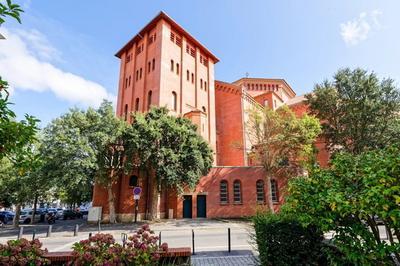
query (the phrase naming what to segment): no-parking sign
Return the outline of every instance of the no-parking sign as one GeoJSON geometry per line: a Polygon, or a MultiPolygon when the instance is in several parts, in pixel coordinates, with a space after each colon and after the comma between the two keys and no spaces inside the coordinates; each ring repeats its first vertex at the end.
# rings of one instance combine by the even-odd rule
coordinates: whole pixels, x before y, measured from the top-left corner
{"type": "Polygon", "coordinates": [[[136,187],[133,189],[134,199],[136,200],[140,199],[140,195],[142,191],[141,187],[136,187]]]}

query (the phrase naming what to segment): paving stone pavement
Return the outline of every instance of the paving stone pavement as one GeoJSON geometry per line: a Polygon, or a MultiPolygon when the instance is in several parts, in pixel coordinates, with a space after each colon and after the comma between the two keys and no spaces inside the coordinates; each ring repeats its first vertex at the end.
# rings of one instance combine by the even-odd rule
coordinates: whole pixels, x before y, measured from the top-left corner
{"type": "Polygon", "coordinates": [[[255,256],[249,251],[237,251],[232,253],[222,252],[208,252],[199,254],[192,256],[191,261],[193,266],[225,266],[238,265],[242,266],[249,265],[254,266],[259,265],[255,256]]]}

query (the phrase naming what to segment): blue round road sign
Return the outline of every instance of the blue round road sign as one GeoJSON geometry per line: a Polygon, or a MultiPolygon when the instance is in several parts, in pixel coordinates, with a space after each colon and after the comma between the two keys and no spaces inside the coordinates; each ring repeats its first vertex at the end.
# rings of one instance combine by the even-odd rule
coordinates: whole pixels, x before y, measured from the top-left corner
{"type": "Polygon", "coordinates": [[[142,191],[141,187],[135,187],[133,190],[133,194],[136,195],[140,195],[142,191]]]}

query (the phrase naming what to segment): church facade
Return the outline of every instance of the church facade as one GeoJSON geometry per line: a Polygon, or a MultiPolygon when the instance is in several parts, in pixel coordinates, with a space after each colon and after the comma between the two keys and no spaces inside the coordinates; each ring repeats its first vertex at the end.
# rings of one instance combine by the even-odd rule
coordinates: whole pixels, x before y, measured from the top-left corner
{"type": "MultiPolygon", "coordinates": [[[[304,103],[304,97],[298,96],[284,79],[258,78],[242,78],[232,83],[215,80],[214,65],[219,61],[216,56],[165,13],[161,12],[117,52],[116,56],[120,59],[120,67],[117,112],[118,116],[130,122],[130,112],[146,112],[152,106],[166,106],[172,115],[187,117],[197,126],[198,133],[208,142],[214,152],[214,166],[207,176],[203,176],[194,191],[186,191],[182,196],[164,188],[158,200],[158,217],[163,218],[197,218],[236,217],[251,216],[260,208],[266,208],[267,190],[263,168],[252,164],[247,152],[252,147],[246,134],[246,110],[253,106],[257,105],[275,109],[286,103],[298,116],[307,111],[307,107],[304,103]]],[[[132,190],[136,186],[142,187],[142,191],[138,205],[139,219],[145,218],[152,200],[149,196],[149,184],[147,179],[138,172],[122,177],[113,187],[117,217],[120,221],[133,221],[135,206],[132,190]]],[[[107,191],[96,184],[93,195],[93,206],[101,206],[103,211],[103,221],[108,219],[107,191]]],[[[272,198],[277,209],[282,202],[284,183],[277,178],[271,181],[272,198]]],[[[322,165],[326,164],[329,156],[324,147],[324,143],[317,140],[318,159],[322,165]]]]}

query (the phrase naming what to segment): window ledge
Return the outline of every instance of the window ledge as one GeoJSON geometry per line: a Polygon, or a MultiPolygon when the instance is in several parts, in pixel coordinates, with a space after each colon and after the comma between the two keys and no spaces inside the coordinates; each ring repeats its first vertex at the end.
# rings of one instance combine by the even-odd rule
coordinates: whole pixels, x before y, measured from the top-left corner
{"type": "Polygon", "coordinates": [[[220,203],[221,206],[224,206],[229,205],[229,202],[225,202],[227,203],[220,203]]]}
{"type": "Polygon", "coordinates": [[[243,203],[241,202],[234,202],[233,205],[243,205],[243,203]]]}

